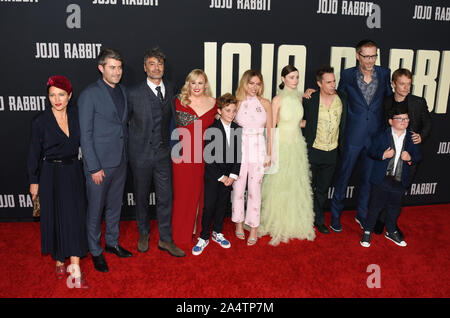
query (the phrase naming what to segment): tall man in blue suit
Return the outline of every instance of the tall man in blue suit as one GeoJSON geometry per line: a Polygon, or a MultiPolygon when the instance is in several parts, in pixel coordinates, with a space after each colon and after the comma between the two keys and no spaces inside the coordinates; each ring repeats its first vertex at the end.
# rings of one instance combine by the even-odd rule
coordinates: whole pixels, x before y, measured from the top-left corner
{"type": "Polygon", "coordinates": [[[343,202],[350,177],[358,160],[361,160],[361,167],[356,221],[362,226],[366,217],[370,191],[369,179],[373,163],[372,159],[366,155],[373,136],[384,128],[384,113],[382,104],[385,97],[393,94],[390,82],[390,69],[374,65],[377,58],[377,46],[372,40],[361,40],[356,47],[356,58],[359,62],[357,66],[342,71],[338,89],[347,94],[348,112],[343,155],[336,175],[335,188],[331,204],[331,229],[336,232],[342,232],[340,218],[343,208],[343,202]]]}
{"type": "Polygon", "coordinates": [[[124,187],[126,179],[127,159],[127,116],[128,112],[126,92],[123,86],[119,84],[122,74],[122,59],[119,53],[111,49],[102,49],[98,57],[98,68],[103,76],[83,90],[78,99],[79,117],[81,136],[81,146],[83,157],[88,200],[87,217],[88,243],[95,269],[101,272],[107,272],[108,268],[100,243],[102,232],[101,225],[103,209],[105,211],[106,232],[105,237],[105,251],[121,257],[131,257],[131,253],[120,246],[118,242],[119,234],[119,227],[124,187]]]}

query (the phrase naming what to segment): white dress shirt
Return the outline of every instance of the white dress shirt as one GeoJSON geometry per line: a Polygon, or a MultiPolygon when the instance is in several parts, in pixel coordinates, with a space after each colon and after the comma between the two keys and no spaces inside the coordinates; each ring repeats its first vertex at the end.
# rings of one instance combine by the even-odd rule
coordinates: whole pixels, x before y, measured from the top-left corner
{"type": "Polygon", "coordinates": [[[392,130],[392,134],[395,146],[395,153],[394,168],[393,172],[395,176],[395,172],[397,165],[398,161],[400,158],[401,154],[401,150],[403,146],[404,139],[406,135],[406,130],[399,136],[395,133],[393,129],[392,130]]]}
{"type": "Polygon", "coordinates": [[[147,84],[157,97],[158,95],[158,91],[157,93],[156,87],[159,86],[161,87],[161,92],[164,99],[165,93],[165,88],[164,83],[161,79],[161,83],[158,85],[157,85],[152,82],[147,78],[147,84]]]}
{"type": "MultiPolygon", "coordinates": [[[[226,135],[226,137],[228,145],[230,145],[231,126],[231,123],[228,125],[223,122],[221,118],[220,120],[224,128],[226,135]]],[[[232,173],[230,173],[229,177],[235,179],[233,180],[237,180],[238,178],[238,176],[232,173]]],[[[217,180],[220,181],[226,176],[223,175],[217,180]]]]}

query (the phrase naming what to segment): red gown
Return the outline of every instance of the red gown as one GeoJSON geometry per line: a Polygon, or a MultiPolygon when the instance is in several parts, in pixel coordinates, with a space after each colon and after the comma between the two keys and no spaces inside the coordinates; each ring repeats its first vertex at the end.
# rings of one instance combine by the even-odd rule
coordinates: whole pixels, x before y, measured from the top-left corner
{"type": "Polygon", "coordinates": [[[173,201],[172,224],[172,233],[173,239],[176,245],[191,245],[195,227],[195,236],[198,236],[201,231],[201,220],[203,209],[204,171],[203,150],[204,144],[203,135],[205,131],[214,121],[215,114],[217,113],[217,103],[212,109],[208,111],[200,117],[197,114],[190,106],[185,106],[181,105],[181,101],[177,98],[175,102],[177,130],[180,137],[181,145],[181,158],[173,157],[173,201]]]}

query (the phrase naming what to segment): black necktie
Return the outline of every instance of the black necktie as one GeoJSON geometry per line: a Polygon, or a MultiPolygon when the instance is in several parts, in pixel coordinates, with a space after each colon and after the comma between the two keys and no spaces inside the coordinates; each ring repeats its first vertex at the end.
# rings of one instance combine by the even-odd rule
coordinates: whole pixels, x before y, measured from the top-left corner
{"type": "Polygon", "coordinates": [[[159,86],[156,87],[157,93],[157,95],[160,99],[162,103],[163,100],[163,96],[161,91],[161,87],[159,86]]]}

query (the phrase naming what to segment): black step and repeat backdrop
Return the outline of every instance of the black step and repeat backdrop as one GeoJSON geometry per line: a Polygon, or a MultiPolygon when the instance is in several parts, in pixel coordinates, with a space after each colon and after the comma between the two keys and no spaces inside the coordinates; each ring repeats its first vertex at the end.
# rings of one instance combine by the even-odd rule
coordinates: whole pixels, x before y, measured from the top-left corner
{"type": "MultiPolygon", "coordinates": [[[[102,45],[118,49],[125,58],[123,83],[126,87],[145,79],[143,68],[143,53],[148,48],[158,46],[167,54],[166,77],[181,87],[188,72],[195,68],[203,68],[208,75],[215,96],[235,90],[241,73],[250,67],[260,69],[264,76],[266,86],[265,97],[272,98],[275,94],[281,68],[289,63],[295,64],[300,71],[300,89],[316,87],[313,74],[316,68],[328,63],[335,67],[338,80],[340,70],[356,65],[354,46],[360,39],[371,38],[380,45],[378,63],[394,70],[400,66],[411,69],[414,75],[413,94],[426,97],[433,121],[433,131],[424,148],[425,158],[415,181],[407,195],[405,205],[416,205],[449,202],[450,174],[450,118],[448,114],[450,74],[450,4],[447,0],[414,1],[408,0],[386,1],[305,0],[301,1],[274,0],[26,0],[0,0],[0,220],[30,220],[32,211],[26,176],[26,164],[31,118],[48,106],[45,83],[50,75],[61,74],[71,79],[74,87],[73,105],[82,89],[99,77],[95,59],[102,45]]],[[[124,200],[123,217],[132,218],[134,214],[133,188],[128,177],[124,200]]],[[[348,209],[355,208],[358,188],[356,170],[350,183],[345,204],[348,209]]],[[[154,209],[155,199],[153,193],[148,201],[154,209]]]]}

